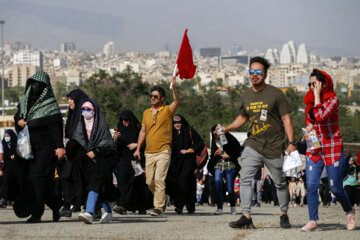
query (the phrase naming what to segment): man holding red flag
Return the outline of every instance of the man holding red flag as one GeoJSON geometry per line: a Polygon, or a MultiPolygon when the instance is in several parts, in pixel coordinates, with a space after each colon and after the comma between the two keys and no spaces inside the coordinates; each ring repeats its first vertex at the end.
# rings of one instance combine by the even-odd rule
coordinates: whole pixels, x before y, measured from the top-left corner
{"type": "Polygon", "coordinates": [[[150,98],[152,107],[149,108],[144,111],[142,121],[142,127],[139,134],[136,150],[133,156],[139,160],[141,157],[140,150],[144,142],[146,142],[145,156],[146,182],[154,196],[153,205],[154,203],[154,208],[150,215],[155,216],[161,215],[164,211],[166,207],[165,182],[170,162],[171,152],[172,128],[172,116],[176,111],[180,103],[180,99],[176,87],[176,77],[173,77],[171,82],[173,86],[172,90],[173,96],[173,102],[169,105],[164,106],[163,102],[165,99],[165,90],[159,86],[153,86],[150,91],[150,98]]]}

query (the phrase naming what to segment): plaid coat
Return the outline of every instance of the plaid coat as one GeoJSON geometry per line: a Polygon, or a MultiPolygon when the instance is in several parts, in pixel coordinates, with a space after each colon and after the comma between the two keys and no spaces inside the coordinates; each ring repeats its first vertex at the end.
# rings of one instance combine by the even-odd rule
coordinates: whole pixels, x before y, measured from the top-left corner
{"type": "Polygon", "coordinates": [[[333,164],[338,161],[342,154],[343,141],[340,133],[340,129],[338,123],[339,106],[339,102],[338,97],[334,96],[329,98],[323,103],[318,104],[313,107],[313,114],[315,118],[315,121],[310,118],[310,114],[306,112],[306,120],[305,118],[306,125],[312,123],[317,134],[317,136],[320,142],[321,148],[313,150],[307,149],[306,156],[315,162],[316,162],[322,159],[325,165],[328,166],[333,164]]]}

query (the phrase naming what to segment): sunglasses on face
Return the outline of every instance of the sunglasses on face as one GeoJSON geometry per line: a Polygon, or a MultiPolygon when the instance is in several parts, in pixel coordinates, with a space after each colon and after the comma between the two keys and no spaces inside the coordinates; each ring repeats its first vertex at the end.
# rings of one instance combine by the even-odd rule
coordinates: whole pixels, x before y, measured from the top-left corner
{"type": "Polygon", "coordinates": [[[89,109],[82,108],[81,111],[84,112],[90,112],[88,113],[92,112],[92,109],[88,108],[89,109]]]}
{"type": "MultiPolygon", "coordinates": [[[[308,85],[310,89],[312,85],[314,88],[316,83],[316,82],[309,82],[308,85]]],[[[324,84],[322,81],[322,86],[324,86],[324,84]]]]}
{"type": "Polygon", "coordinates": [[[158,97],[160,96],[151,94],[150,97],[151,98],[153,98],[154,96],[155,99],[160,98],[158,97]]]}
{"type": "Polygon", "coordinates": [[[181,124],[181,121],[175,121],[172,123],[177,124],[181,124]]]}
{"type": "Polygon", "coordinates": [[[123,121],[128,122],[130,120],[128,119],[123,119],[123,121]]]}
{"type": "Polygon", "coordinates": [[[252,75],[254,75],[255,72],[257,75],[262,75],[263,73],[263,71],[261,70],[251,70],[253,69],[249,70],[249,74],[252,75]]]}
{"type": "Polygon", "coordinates": [[[309,88],[311,88],[311,86],[315,87],[315,82],[309,82],[308,85],[309,88]]]}

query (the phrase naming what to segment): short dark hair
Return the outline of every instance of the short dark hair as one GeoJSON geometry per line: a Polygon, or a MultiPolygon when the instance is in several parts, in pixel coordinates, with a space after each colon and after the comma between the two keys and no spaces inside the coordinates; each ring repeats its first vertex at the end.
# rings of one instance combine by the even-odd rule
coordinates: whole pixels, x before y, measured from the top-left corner
{"type": "Polygon", "coordinates": [[[323,83],[324,83],[326,82],[325,77],[318,69],[313,69],[312,74],[311,72],[310,77],[315,76],[317,80],[318,80],[323,83]]]}
{"type": "Polygon", "coordinates": [[[154,91],[158,91],[160,95],[160,97],[165,97],[166,93],[164,89],[162,87],[158,86],[154,86],[150,89],[150,93],[152,93],[154,91]]]}
{"type": "Polygon", "coordinates": [[[249,69],[251,65],[252,64],[256,62],[259,63],[264,66],[265,73],[267,73],[267,71],[270,67],[270,64],[265,58],[257,56],[250,59],[249,69]]]}

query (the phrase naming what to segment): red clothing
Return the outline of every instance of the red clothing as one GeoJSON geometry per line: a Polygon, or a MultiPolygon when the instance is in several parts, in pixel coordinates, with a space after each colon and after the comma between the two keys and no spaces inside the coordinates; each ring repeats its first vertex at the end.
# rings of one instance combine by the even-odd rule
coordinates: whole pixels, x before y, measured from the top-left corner
{"type": "Polygon", "coordinates": [[[357,157],[357,163],[360,167],[360,152],[359,150],[357,157]]]}
{"type": "Polygon", "coordinates": [[[305,155],[315,162],[321,159],[323,160],[325,165],[328,166],[333,164],[338,161],[342,154],[343,141],[340,133],[340,129],[338,123],[339,105],[339,101],[336,96],[332,96],[324,101],[323,103],[315,105],[312,109],[316,121],[313,121],[310,117],[309,112],[306,112],[306,120],[305,118],[306,125],[312,123],[317,134],[317,136],[320,142],[321,148],[313,150],[308,149],[305,155]]]}

